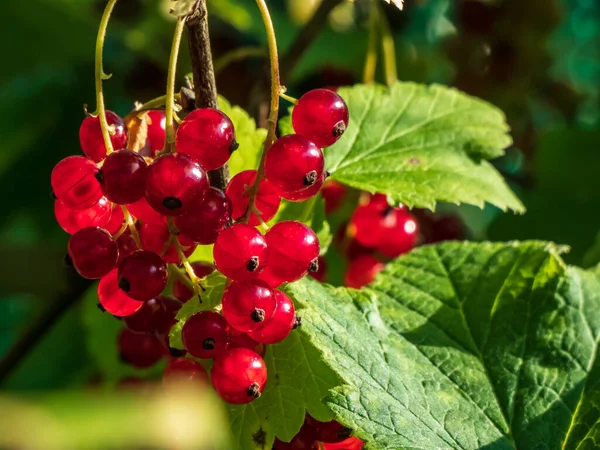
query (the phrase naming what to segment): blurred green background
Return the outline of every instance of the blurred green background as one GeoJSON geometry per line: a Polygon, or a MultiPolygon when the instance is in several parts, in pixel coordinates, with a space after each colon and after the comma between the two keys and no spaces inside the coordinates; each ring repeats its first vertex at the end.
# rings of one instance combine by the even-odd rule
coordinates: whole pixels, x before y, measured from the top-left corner
{"type": "MultiPolygon", "coordinates": [[[[449,84],[494,103],[506,112],[516,144],[496,164],[528,207],[525,216],[506,215],[496,210],[442,205],[440,209],[460,215],[473,239],[501,240],[539,238],[573,246],[568,262],[588,266],[600,262],[600,220],[600,3],[594,0],[406,0],[404,12],[386,4],[384,8],[395,36],[400,80],[449,84]]],[[[0,33],[3,61],[0,71],[0,343],[0,387],[7,392],[81,387],[104,381],[114,384],[122,377],[141,374],[118,364],[113,338],[120,323],[97,312],[90,284],[78,279],[62,264],[68,237],[55,222],[49,180],[51,169],[64,156],[80,153],[78,138],[84,103],[95,109],[93,72],[94,42],[105,0],[33,0],[3,3],[0,33]],[[30,326],[40,326],[39,317],[45,317],[44,333],[21,353],[13,348],[30,326]]],[[[168,0],[121,0],[117,5],[105,46],[105,71],[114,75],[104,86],[108,107],[123,116],[130,111],[135,101],[145,101],[163,94],[173,26],[168,0]]],[[[342,3],[330,16],[328,24],[285,81],[291,95],[297,96],[311,87],[352,84],[361,80],[368,38],[366,0],[342,3]]],[[[241,47],[264,47],[266,40],[254,0],[209,0],[211,36],[216,61],[241,47]]],[[[217,74],[219,93],[253,113],[253,84],[265,71],[264,57],[255,56],[229,64],[217,74]]],[[[300,0],[269,0],[281,50],[284,54],[318,1],[300,0]]],[[[189,72],[187,49],[183,47],[179,75],[189,72]]]]}

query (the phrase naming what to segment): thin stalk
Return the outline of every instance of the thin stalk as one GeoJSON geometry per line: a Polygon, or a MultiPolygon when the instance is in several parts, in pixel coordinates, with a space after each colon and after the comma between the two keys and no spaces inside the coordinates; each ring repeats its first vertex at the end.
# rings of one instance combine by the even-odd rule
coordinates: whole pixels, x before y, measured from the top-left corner
{"type": "MultiPolygon", "coordinates": [[[[167,97],[168,96],[164,95],[153,99],[136,107],[135,112],[141,112],[149,110],[157,109],[165,107],[167,101],[167,97]]],[[[175,97],[175,101],[179,100],[178,99],[179,97],[176,93],[175,97]]]]}
{"type": "Polygon", "coordinates": [[[264,48],[260,47],[241,47],[225,54],[214,62],[214,70],[215,74],[220,72],[233,62],[239,61],[247,58],[254,57],[265,57],[267,56],[264,48]]]}
{"type": "Polygon", "coordinates": [[[271,90],[270,111],[268,119],[268,129],[267,136],[265,140],[261,158],[254,183],[250,189],[248,209],[241,221],[247,223],[252,212],[255,208],[256,198],[260,184],[264,176],[264,166],[266,154],[276,138],[276,129],[279,112],[279,104],[281,89],[279,73],[279,63],[276,36],[272,20],[265,0],[255,0],[260,11],[264,24],[267,36],[269,51],[271,86],[271,90]]]}
{"type": "Polygon", "coordinates": [[[122,210],[124,215],[124,220],[129,228],[132,237],[138,249],[142,250],[142,246],[138,231],[137,230],[135,222],[127,209],[124,205],[121,205],[122,210]]]}
{"type": "Polygon", "coordinates": [[[176,226],[172,217],[169,217],[168,220],[169,231],[171,235],[169,240],[175,247],[180,263],[184,268],[188,276],[191,281],[194,292],[201,302],[200,292],[205,290],[200,283],[200,279],[196,276],[194,271],[184,252],[184,248],[179,241],[177,237],[178,233],[178,230],[176,226]]]}
{"type": "Polygon", "coordinates": [[[97,38],[95,52],[95,81],[97,112],[99,118],[102,134],[107,152],[109,154],[114,151],[110,137],[111,133],[109,126],[107,122],[104,98],[102,87],[102,81],[109,78],[103,71],[103,49],[109,20],[117,0],[109,0],[102,17],[99,28],[97,38]]]}
{"type": "Polygon", "coordinates": [[[185,17],[178,17],[172,44],[168,70],[167,85],[167,90],[165,104],[165,124],[166,134],[164,151],[174,150],[175,135],[174,130],[175,87],[179,50],[184,27],[185,27],[185,17]]]}
{"type": "Polygon", "coordinates": [[[382,6],[380,2],[372,2],[378,5],[378,10],[377,15],[382,37],[382,50],[384,63],[386,83],[389,87],[396,83],[398,79],[397,70],[396,53],[394,37],[391,31],[389,22],[385,14],[382,6]]]}
{"type": "Polygon", "coordinates": [[[283,92],[279,93],[280,97],[289,102],[295,105],[299,102],[298,101],[296,98],[289,96],[283,92]]]}
{"type": "Polygon", "coordinates": [[[375,77],[378,57],[377,50],[377,42],[378,32],[377,28],[378,24],[377,18],[378,14],[378,8],[375,1],[371,1],[369,17],[369,34],[367,54],[363,74],[363,82],[366,84],[370,84],[375,81],[375,77]]]}

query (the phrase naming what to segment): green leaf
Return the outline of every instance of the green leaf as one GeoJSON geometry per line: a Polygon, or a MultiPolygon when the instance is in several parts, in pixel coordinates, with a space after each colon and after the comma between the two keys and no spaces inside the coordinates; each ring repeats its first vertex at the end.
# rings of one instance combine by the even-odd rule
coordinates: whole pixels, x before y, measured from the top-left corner
{"type": "Polygon", "coordinates": [[[305,224],[313,229],[319,239],[321,256],[326,253],[331,243],[333,238],[330,226],[325,215],[325,205],[323,197],[319,194],[304,202],[292,202],[283,200],[279,210],[272,220],[268,223],[271,225],[281,221],[288,220],[298,221],[305,224]]]}
{"type": "Polygon", "coordinates": [[[541,242],[501,244],[448,243],[420,248],[390,263],[371,286],[360,291],[342,288],[337,289],[306,279],[288,286],[287,290],[297,302],[299,314],[303,317],[302,333],[323,353],[324,360],[344,382],[332,390],[325,401],[340,422],[349,427],[373,449],[560,449],[564,440],[566,449],[600,449],[600,361],[597,356],[600,336],[600,275],[563,265],[559,255],[563,248],[541,242]]]}
{"type": "Polygon", "coordinates": [[[391,88],[375,85],[358,85],[351,88],[340,88],[339,93],[347,102],[350,112],[350,124],[341,140],[325,151],[327,168],[332,174],[333,179],[362,190],[386,193],[395,200],[411,207],[423,207],[434,209],[436,202],[468,203],[481,207],[488,202],[504,210],[524,211],[523,205],[508,187],[500,175],[487,160],[503,155],[503,149],[512,144],[503,113],[492,105],[453,89],[435,85],[430,87],[413,83],[398,83],[391,88]]]}
{"type": "Polygon", "coordinates": [[[170,329],[169,339],[171,347],[179,349],[183,349],[184,347],[182,342],[181,331],[186,320],[194,314],[200,311],[210,310],[220,304],[225,287],[226,278],[220,272],[214,272],[205,278],[199,283],[206,289],[201,294],[202,303],[196,296],[185,303],[178,312],[176,318],[179,321],[170,329]]]}
{"type": "Polygon", "coordinates": [[[222,20],[232,25],[242,31],[246,31],[252,26],[252,17],[248,11],[248,6],[240,4],[239,0],[210,0],[208,10],[216,15],[222,20]]]}
{"type": "Polygon", "coordinates": [[[245,170],[254,169],[258,167],[259,162],[267,132],[265,129],[257,128],[254,120],[241,108],[237,106],[232,106],[224,97],[219,97],[219,107],[231,120],[234,125],[236,133],[236,138],[239,144],[239,148],[234,152],[228,162],[231,176],[236,174],[245,170]]]}

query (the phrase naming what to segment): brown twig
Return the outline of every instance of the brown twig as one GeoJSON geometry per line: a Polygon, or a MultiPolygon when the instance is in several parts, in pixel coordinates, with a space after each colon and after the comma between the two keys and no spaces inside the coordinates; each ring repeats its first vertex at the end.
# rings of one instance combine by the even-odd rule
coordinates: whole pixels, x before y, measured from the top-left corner
{"type": "MultiPolygon", "coordinates": [[[[217,96],[217,92],[210,41],[208,23],[208,14],[206,4],[206,0],[198,0],[196,12],[187,20],[189,50],[191,59],[195,97],[195,105],[198,109],[207,107],[214,108],[218,108],[217,96]]],[[[226,164],[217,170],[209,171],[209,177],[211,185],[224,190],[229,180],[229,170],[226,164]]]]}

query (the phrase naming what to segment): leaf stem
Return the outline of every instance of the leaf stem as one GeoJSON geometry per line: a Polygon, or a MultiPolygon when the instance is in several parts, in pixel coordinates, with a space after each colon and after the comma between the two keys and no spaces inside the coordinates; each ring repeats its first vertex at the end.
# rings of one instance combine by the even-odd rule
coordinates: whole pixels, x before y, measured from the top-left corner
{"type": "Polygon", "coordinates": [[[377,50],[377,40],[378,32],[377,25],[378,6],[376,5],[377,1],[371,1],[370,5],[369,20],[369,33],[368,46],[366,58],[363,75],[363,82],[366,84],[370,84],[374,82],[375,78],[378,57],[377,50]]]}
{"type": "Polygon", "coordinates": [[[256,198],[260,184],[264,176],[264,166],[266,154],[276,138],[276,129],[279,112],[279,105],[280,95],[282,91],[280,83],[279,63],[276,36],[272,20],[265,0],[255,0],[260,11],[264,24],[267,36],[269,50],[271,89],[270,111],[268,121],[268,130],[255,180],[249,191],[249,201],[247,211],[240,221],[247,223],[252,213],[255,209],[256,198]]]}
{"type": "Polygon", "coordinates": [[[379,2],[372,2],[378,5],[377,15],[382,37],[382,50],[384,62],[386,84],[390,86],[394,85],[398,79],[397,70],[396,53],[394,37],[391,31],[389,23],[382,6],[379,2]]]}
{"type": "Polygon", "coordinates": [[[165,102],[165,124],[166,134],[164,151],[173,151],[175,139],[174,131],[175,85],[176,81],[177,65],[180,45],[186,18],[184,17],[178,17],[173,39],[169,64],[167,82],[167,90],[165,102]]]}
{"type": "Polygon", "coordinates": [[[109,0],[102,16],[98,32],[95,50],[95,79],[96,99],[97,107],[96,112],[99,118],[103,138],[108,155],[114,151],[110,137],[111,133],[107,120],[102,85],[103,80],[110,78],[104,73],[103,66],[103,49],[109,20],[115,5],[118,0],[109,0]]]}

